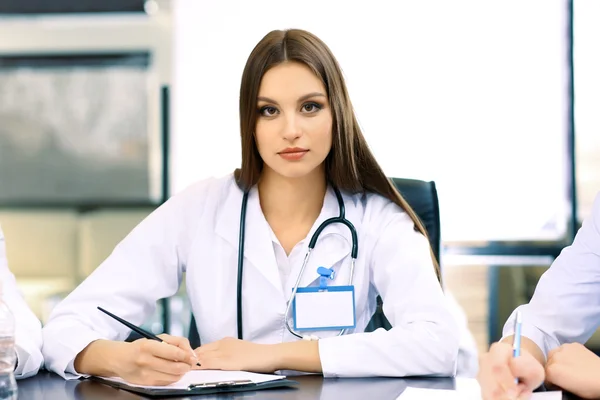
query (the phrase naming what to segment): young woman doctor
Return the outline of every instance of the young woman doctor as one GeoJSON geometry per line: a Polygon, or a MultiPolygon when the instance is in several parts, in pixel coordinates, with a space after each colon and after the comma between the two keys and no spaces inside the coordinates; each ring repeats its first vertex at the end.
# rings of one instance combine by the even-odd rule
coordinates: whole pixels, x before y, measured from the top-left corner
{"type": "Polygon", "coordinates": [[[240,97],[242,168],[226,178],[203,180],[170,199],[138,225],[76,290],[55,308],[44,330],[44,353],[47,367],[65,377],[92,375],[117,376],[134,383],[164,384],[176,381],[191,368],[268,372],[287,370],[322,373],[327,377],[454,375],[458,349],[458,329],[445,300],[423,227],[376,163],[358,126],[339,66],[327,46],[307,31],[289,30],[269,32],[252,51],[243,73],[240,97]],[[95,309],[102,307],[137,325],[152,314],[157,300],[176,294],[185,271],[190,302],[196,319],[202,346],[192,351],[186,339],[163,335],[166,343],[143,339],[130,343],[123,342],[130,330],[95,309]],[[353,297],[326,297],[328,293],[312,292],[316,296],[291,311],[287,304],[298,288],[348,286],[352,275],[353,297]],[[385,314],[394,328],[367,333],[363,332],[375,310],[377,294],[382,296],[385,314]],[[354,226],[356,238],[343,223],[329,224],[320,234],[303,270],[303,266],[311,237],[325,220],[340,216],[340,204],[345,208],[345,218],[354,226]],[[305,327],[317,330],[298,332],[293,313],[303,317],[305,327]],[[240,315],[236,302],[239,281],[243,295],[240,315]],[[357,262],[351,262],[352,246],[358,244],[357,262]],[[246,191],[248,195],[244,219],[240,214],[246,191]],[[240,241],[243,272],[238,276],[240,241]],[[342,203],[338,202],[336,190],[340,190],[342,203]]]}

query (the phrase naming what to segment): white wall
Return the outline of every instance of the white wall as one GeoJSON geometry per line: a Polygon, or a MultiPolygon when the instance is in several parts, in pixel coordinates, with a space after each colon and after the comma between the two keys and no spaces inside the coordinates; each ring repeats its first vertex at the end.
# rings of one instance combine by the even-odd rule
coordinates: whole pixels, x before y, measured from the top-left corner
{"type": "Polygon", "coordinates": [[[501,2],[466,1],[361,1],[333,0],[318,2],[279,1],[272,3],[238,0],[201,1],[179,0],[174,7],[174,55],[172,191],[177,192],[197,179],[229,173],[240,164],[238,104],[239,84],[245,61],[255,44],[271,29],[304,28],[320,36],[332,49],[343,68],[360,123],[377,158],[389,176],[436,180],[440,193],[443,229],[446,240],[466,240],[550,238],[563,234],[565,214],[565,160],[566,52],[562,45],[565,35],[564,0],[509,0],[501,2]]]}

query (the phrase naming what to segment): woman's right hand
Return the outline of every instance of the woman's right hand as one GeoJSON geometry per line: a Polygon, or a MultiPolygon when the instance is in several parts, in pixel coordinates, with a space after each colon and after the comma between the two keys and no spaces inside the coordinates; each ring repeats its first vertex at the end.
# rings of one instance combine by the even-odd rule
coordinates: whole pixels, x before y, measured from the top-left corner
{"type": "Polygon", "coordinates": [[[139,339],[131,343],[126,353],[121,357],[121,361],[115,370],[121,378],[131,383],[155,386],[163,386],[176,382],[196,364],[197,360],[188,340],[184,338],[163,334],[159,336],[164,342],[146,339],[139,339]]]}
{"type": "Polygon", "coordinates": [[[75,368],[79,373],[99,376],[112,377],[117,376],[130,383],[151,386],[163,386],[176,382],[196,365],[197,360],[188,340],[184,338],[163,334],[159,336],[164,342],[146,339],[139,339],[130,343],[100,340],[91,343],[75,358],[75,368]]]}

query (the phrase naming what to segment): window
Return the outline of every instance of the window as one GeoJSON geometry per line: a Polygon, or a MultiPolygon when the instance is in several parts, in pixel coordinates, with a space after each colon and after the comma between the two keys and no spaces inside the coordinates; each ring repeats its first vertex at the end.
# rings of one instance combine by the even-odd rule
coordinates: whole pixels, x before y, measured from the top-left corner
{"type": "Polygon", "coordinates": [[[50,203],[75,205],[106,202],[157,202],[161,199],[153,193],[161,181],[151,169],[150,120],[148,54],[98,54],[100,55],[0,56],[0,118],[3,122],[0,128],[0,200],[3,204],[50,203]]]}

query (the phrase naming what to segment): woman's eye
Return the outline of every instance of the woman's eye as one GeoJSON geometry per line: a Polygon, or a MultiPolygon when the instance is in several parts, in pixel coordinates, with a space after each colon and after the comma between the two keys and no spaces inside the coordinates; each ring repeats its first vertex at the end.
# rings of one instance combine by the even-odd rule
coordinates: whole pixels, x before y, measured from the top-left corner
{"type": "Polygon", "coordinates": [[[309,113],[313,113],[321,109],[321,106],[315,103],[308,103],[304,105],[303,104],[302,110],[309,113]]]}
{"type": "Polygon", "coordinates": [[[260,112],[261,115],[268,116],[274,116],[272,115],[276,114],[277,110],[276,108],[268,106],[264,107],[262,107],[259,112],[260,112]]]}

